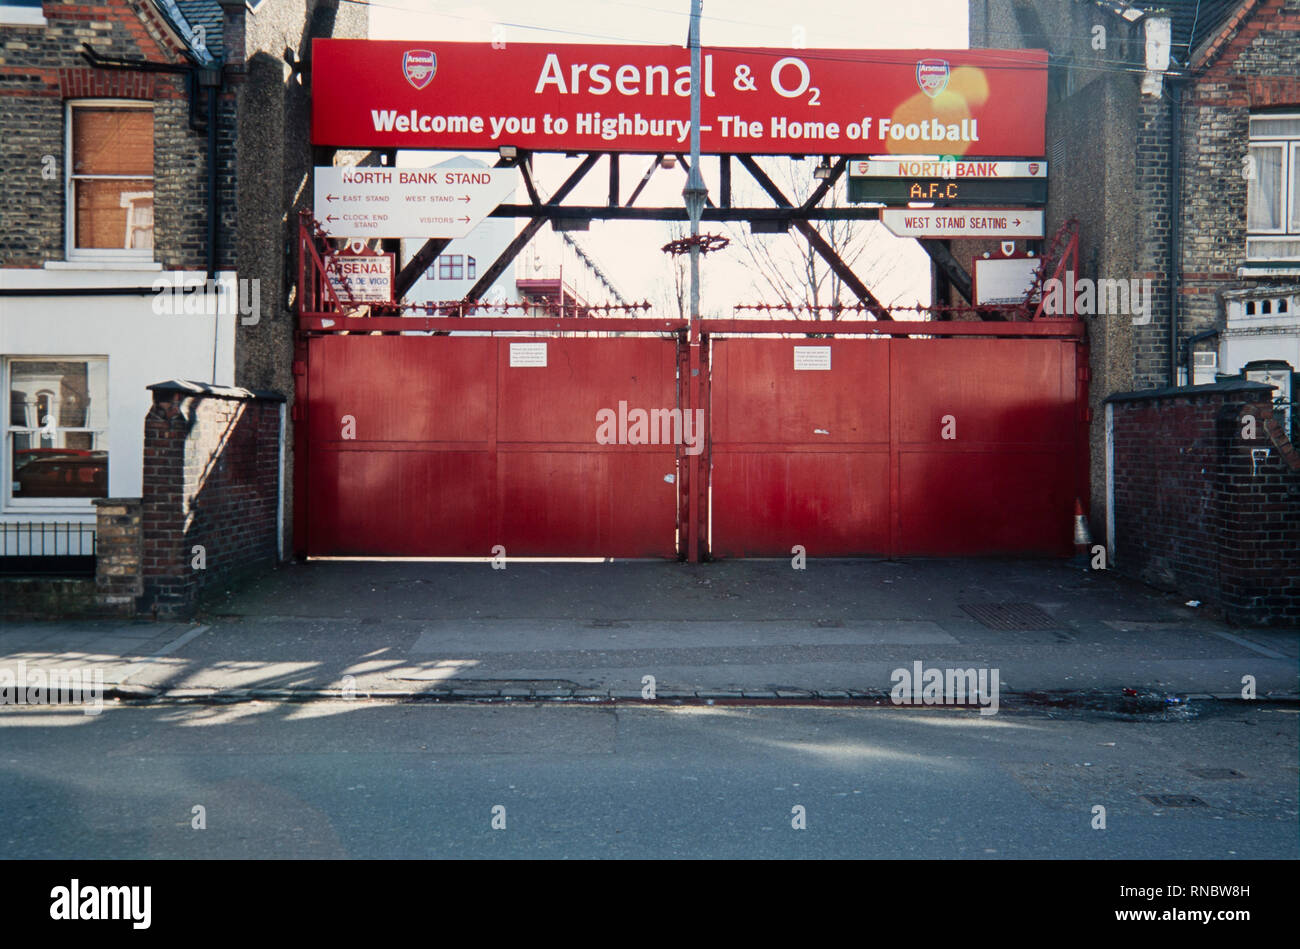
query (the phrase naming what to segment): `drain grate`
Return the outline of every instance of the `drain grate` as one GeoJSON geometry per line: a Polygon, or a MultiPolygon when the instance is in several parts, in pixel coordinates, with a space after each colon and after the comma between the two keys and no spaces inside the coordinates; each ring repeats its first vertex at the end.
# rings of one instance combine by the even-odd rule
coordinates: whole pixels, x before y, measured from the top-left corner
{"type": "Polygon", "coordinates": [[[1150,803],[1158,807],[1205,807],[1209,806],[1201,799],[1193,795],[1181,794],[1150,794],[1141,796],[1150,803]]]}
{"type": "Polygon", "coordinates": [[[992,604],[960,604],[961,609],[987,628],[1006,631],[1049,630],[1060,628],[1060,624],[1052,617],[1040,608],[1030,603],[994,603],[992,604]]]}
{"type": "Polygon", "coordinates": [[[1219,780],[1245,778],[1244,774],[1233,769],[1225,768],[1207,768],[1205,769],[1188,769],[1190,774],[1204,779],[1219,780]]]}

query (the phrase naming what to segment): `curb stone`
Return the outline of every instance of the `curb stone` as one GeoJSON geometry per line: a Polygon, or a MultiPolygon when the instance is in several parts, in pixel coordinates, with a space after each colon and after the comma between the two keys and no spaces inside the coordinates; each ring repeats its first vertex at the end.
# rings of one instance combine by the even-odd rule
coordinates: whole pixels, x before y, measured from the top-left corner
{"type": "MultiPolygon", "coordinates": [[[[655,699],[644,699],[639,690],[561,689],[450,689],[445,687],[423,690],[384,690],[359,688],[346,695],[341,689],[303,688],[246,688],[223,690],[212,688],[162,689],[139,685],[104,687],[103,697],[136,704],[229,704],[247,701],[284,701],[288,702],[370,700],[406,702],[458,701],[619,703],[650,707],[661,705],[719,701],[745,703],[767,702],[780,705],[820,702],[858,706],[869,701],[877,706],[895,707],[887,693],[878,691],[840,690],[820,691],[791,689],[761,690],[658,690],[655,699]]],[[[1263,693],[1254,699],[1245,699],[1235,693],[1188,693],[1180,696],[1179,706],[1194,702],[1218,702],[1235,705],[1300,704],[1300,692],[1263,693]]],[[[1002,690],[1000,704],[1011,707],[1026,697],[1042,698],[1039,692],[1018,693],[1002,690]]],[[[1064,699],[1074,696],[1096,697],[1096,689],[1076,692],[1051,693],[1064,699]]],[[[923,708],[953,707],[936,705],[923,708]]],[[[957,707],[977,708],[969,704],[957,707]]]]}

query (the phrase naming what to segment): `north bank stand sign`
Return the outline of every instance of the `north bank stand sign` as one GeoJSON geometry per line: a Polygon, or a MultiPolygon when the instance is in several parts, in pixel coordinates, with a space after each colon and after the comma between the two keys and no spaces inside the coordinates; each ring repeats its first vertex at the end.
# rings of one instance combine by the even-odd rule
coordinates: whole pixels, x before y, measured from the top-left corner
{"type": "MultiPolygon", "coordinates": [[[[514,44],[495,50],[490,44],[317,39],[312,46],[312,143],[347,148],[491,150],[511,145],[536,151],[681,152],[689,146],[690,51],[672,46],[514,44]]],[[[705,47],[702,58],[701,149],[711,154],[875,154],[1016,157],[1032,158],[1044,155],[1047,53],[1039,50],[799,50],[705,47]]]]}

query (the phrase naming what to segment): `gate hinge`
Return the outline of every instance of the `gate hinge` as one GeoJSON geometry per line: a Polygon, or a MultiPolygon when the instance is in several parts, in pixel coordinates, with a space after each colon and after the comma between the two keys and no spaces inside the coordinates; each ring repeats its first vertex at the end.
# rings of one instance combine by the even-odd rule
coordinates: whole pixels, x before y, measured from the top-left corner
{"type": "Polygon", "coordinates": [[[1082,410],[1081,417],[1083,422],[1089,423],[1093,420],[1093,411],[1091,406],[1085,406],[1082,410]]]}
{"type": "Polygon", "coordinates": [[[1077,378],[1081,381],[1090,381],[1091,376],[1090,367],[1086,366],[1079,366],[1077,369],[1077,378]]]}
{"type": "Polygon", "coordinates": [[[296,403],[291,407],[291,419],[296,422],[301,421],[303,416],[302,408],[300,404],[296,403]]]}
{"type": "Polygon", "coordinates": [[[292,365],[292,371],[295,376],[305,376],[307,373],[307,369],[305,361],[301,360],[295,360],[292,365]]]}

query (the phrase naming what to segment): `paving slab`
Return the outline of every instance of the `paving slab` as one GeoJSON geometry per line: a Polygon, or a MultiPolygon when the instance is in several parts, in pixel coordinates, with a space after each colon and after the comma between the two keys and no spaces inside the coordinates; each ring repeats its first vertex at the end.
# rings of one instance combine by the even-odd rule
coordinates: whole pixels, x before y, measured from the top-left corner
{"type": "Polygon", "coordinates": [[[1231,628],[1179,599],[1105,572],[1089,573],[1055,560],[809,560],[807,570],[792,570],[787,560],[686,564],[661,562],[525,563],[494,571],[486,564],[437,563],[309,562],[281,567],[206,602],[200,623],[18,623],[0,628],[0,670],[21,660],[46,667],[100,669],[107,685],[131,686],[139,694],[251,696],[336,695],[345,690],[398,697],[458,692],[463,699],[638,699],[651,676],[659,698],[740,697],[757,700],[877,697],[891,690],[894,670],[914,667],[997,669],[1003,692],[1137,689],[1218,695],[1240,693],[1244,677],[1253,677],[1259,696],[1296,695],[1300,630],[1231,628]],[[1006,611],[1037,617],[1037,629],[994,629],[978,621],[966,607],[979,604],[1028,605],[1037,609],[1006,611]]]}

